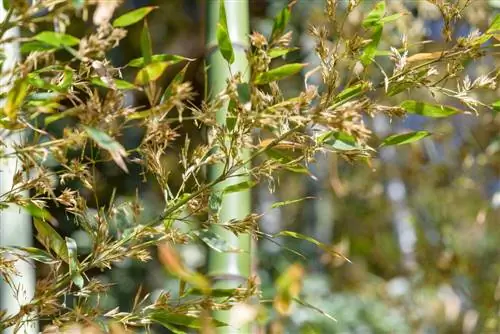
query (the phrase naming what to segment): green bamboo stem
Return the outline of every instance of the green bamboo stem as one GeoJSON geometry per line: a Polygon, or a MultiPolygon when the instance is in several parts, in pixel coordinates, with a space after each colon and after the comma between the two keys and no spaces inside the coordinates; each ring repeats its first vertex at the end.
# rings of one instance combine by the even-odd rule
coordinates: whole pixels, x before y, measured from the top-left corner
{"type": "MultiPolygon", "coordinates": [[[[249,21],[248,0],[226,1],[225,4],[227,21],[230,38],[233,45],[235,60],[230,69],[228,65],[217,48],[217,40],[216,33],[220,4],[219,0],[206,0],[206,42],[208,73],[208,94],[213,97],[225,88],[227,79],[233,74],[241,72],[248,81],[249,74],[245,50],[248,46],[249,21]]],[[[220,252],[210,251],[209,258],[208,274],[212,281],[214,288],[234,288],[245,284],[251,272],[251,237],[247,235],[236,236],[225,229],[214,226],[213,231],[235,248],[242,250],[238,252],[220,252]]],[[[224,223],[232,219],[242,219],[251,212],[251,195],[250,190],[233,193],[224,196],[219,214],[220,223],[224,223]]],[[[220,311],[213,314],[219,320],[227,323],[231,326],[219,328],[218,333],[249,333],[249,326],[239,327],[230,311],[220,311]]],[[[249,179],[249,176],[238,176],[217,184],[213,191],[219,191],[231,184],[239,183],[249,179]]],[[[214,165],[208,170],[209,181],[215,181],[223,171],[223,165],[214,165]]],[[[218,123],[224,125],[226,122],[226,107],[218,111],[217,117],[218,123]]],[[[241,152],[241,160],[247,161],[250,156],[248,151],[241,152]]]]}
{"type": "MultiPolygon", "coordinates": [[[[0,278],[0,310],[6,311],[7,315],[17,314],[20,310],[20,305],[30,302],[34,295],[35,285],[35,272],[33,263],[19,260],[15,262],[15,267],[18,274],[11,278],[11,282],[17,291],[13,290],[0,278]]],[[[18,207],[12,205],[8,208],[0,211],[0,246],[32,246],[31,216],[18,207]]],[[[4,149],[5,156],[0,159],[0,195],[9,192],[12,187],[12,181],[21,163],[15,156],[8,157],[13,151],[13,145],[22,142],[25,136],[24,132],[6,132],[1,132],[2,141],[6,145],[4,149]]],[[[4,73],[10,73],[20,58],[19,42],[14,41],[1,44],[5,60],[1,70],[2,74],[0,80],[1,92],[8,92],[12,81],[12,76],[4,73]]],[[[36,321],[26,321],[24,325],[15,331],[12,326],[3,331],[4,334],[17,333],[38,333],[38,327],[36,321]]],[[[2,39],[19,37],[19,28],[4,29],[7,25],[3,23],[0,33],[2,39]]],[[[0,3],[0,22],[7,22],[11,17],[12,11],[7,11],[0,3]]],[[[0,101],[0,106],[4,106],[4,101],[0,101]]],[[[29,195],[24,191],[23,196],[29,195]]]]}

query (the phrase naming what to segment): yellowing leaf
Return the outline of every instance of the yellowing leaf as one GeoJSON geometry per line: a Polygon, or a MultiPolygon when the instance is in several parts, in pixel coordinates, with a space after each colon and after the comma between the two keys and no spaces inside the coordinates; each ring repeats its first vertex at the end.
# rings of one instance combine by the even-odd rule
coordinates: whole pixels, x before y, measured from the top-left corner
{"type": "Polygon", "coordinates": [[[276,282],[276,286],[277,292],[274,301],[273,305],[277,312],[282,315],[289,315],[291,310],[290,307],[293,301],[299,294],[302,287],[302,281],[304,274],[304,269],[301,265],[296,263],[287,268],[287,270],[280,275],[276,282]]]}
{"type": "Polygon", "coordinates": [[[149,82],[159,79],[169,65],[169,62],[153,62],[141,69],[138,73],[135,79],[135,84],[140,85],[145,85],[149,82]]]}
{"type": "Polygon", "coordinates": [[[444,54],[444,52],[442,51],[436,51],[438,52],[423,53],[419,53],[411,56],[406,59],[407,63],[410,63],[422,61],[428,61],[437,59],[441,58],[444,54]]]}
{"type": "Polygon", "coordinates": [[[201,290],[208,294],[210,291],[210,284],[207,278],[200,274],[189,270],[182,263],[180,258],[174,248],[164,243],[158,246],[158,257],[160,261],[163,265],[171,274],[201,290]]]}

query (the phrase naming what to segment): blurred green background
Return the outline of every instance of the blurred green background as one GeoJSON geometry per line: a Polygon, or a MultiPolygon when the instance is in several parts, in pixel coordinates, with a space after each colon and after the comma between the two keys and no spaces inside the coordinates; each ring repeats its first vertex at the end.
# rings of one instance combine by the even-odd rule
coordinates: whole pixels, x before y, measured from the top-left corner
{"type": "MultiPolygon", "coordinates": [[[[362,162],[351,163],[332,155],[318,155],[315,163],[308,166],[316,179],[307,176],[283,174],[273,194],[266,183],[254,191],[254,211],[265,214],[261,221],[261,231],[272,234],[285,229],[309,235],[333,247],[350,259],[352,264],[328,255],[309,243],[286,238],[276,239],[281,246],[267,240],[260,240],[258,245],[259,273],[264,301],[273,299],[276,278],[295,262],[302,263],[306,270],[301,296],[303,300],[334,317],[335,321],[309,307],[295,304],[290,318],[282,320],[286,333],[500,333],[500,115],[485,110],[478,115],[462,115],[440,121],[413,116],[390,122],[382,117],[366,120],[377,135],[381,137],[400,131],[425,129],[435,134],[415,144],[394,148],[382,148],[369,164],[362,162]],[[286,207],[270,210],[272,202],[307,197],[314,198],[286,207]],[[301,252],[302,258],[286,248],[301,252]]],[[[148,17],[155,53],[177,54],[199,59],[190,66],[187,76],[198,92],[196,103],[201,101],[204,89],[203,1],[185,0],[145,1],[126,1],[114,15],[145,5],[160,6],[148,17]]],[[[164,288],[174,296],[178,290],[178,281],[167,274],[155,259],[147,264],[130,261],[119,263],[107,273],[94,272],[102,282],[116,283],[106,297],[100,301],[102,308],[130,308],[139,286],[150,292],[152,300],[164,288]]],[[[390,12],[409,11],[408,15],[384,28],[384,40],[379,48],[386,50],[405,33],[410,43],[433,40],[429,47],[423,44],[413,49],[416,53],[447,48],[441,34],[443,23],[435,6],[425,1],[388,1],[386,6],[390,12]]],[[[96,177],[100,186],[97,197],[89,196],[89,207],[107,204],[114,190],[118,201],[139,196],[143,206],[142,219],[157,215],[163,208],[162,191],[137,168],[126,175],[112,162],[100,165],[96,177]]],[[[307,33],[309,24],[323,24],[323,0],[306,0],[296,3],[289,28],[294,34],[294,44],[301,48],[286,59],[310,64],[303,74],[317,64],[313,40],[307,33]]],[[[500,10],[498,1],[473,0],[455,27],[455,37],[465,36],[475,29],[485,30],[489,21],[500,10]]],[[[252,29],[269,35],[274,15],[288,2],[280,0],[250,0],[252,29]]],[[[131,27],[127,38],[110,55],[115,66],[123,66],[131,59],[140,56],[139,38],[141,25],[131,27]]],[[[60,233],[76,239],[82,255],[90,250],[90,241],[64,213],[53,207],[52,212],[59,222],[60,233]]],[[[190,267],[204,272],[207,251],[202,244],[179,247],[184,262],[190,267]]],[[[494,56],[466,65],[466,72],[472,79],[499,66],[499,59],[494,56]]],[[[176,187],[180,147],[172,146],[164,161],[172,170],[172,188],[176,187]]],[[[356,28],[363,16],[375,2],[365,0],[346,24],[347,30],[356,28]]],[[[121,140],[125,147],[135,147],[142,136],[140,129],[128,128],[121,140]]],[[[304,77],[296,76],[282,84],[284,91],[292,93],[302,89],[304,77]]],[[[194,125],[186,120],[181,127],[195,143],[203,141],[202,135],[194,125]]],[[[147,98],[131,92],[127,99],[131,105],[139,106],[147,104],[147,98]]],[[[91,27],[76,19],[69,29],[77,35],[91,27]]],[[[273,322],[279,318],[268,301],[262,317],[273,322]]],[[[171,67],[163,79],[165,85],[180,68],[171,67]]],[[[387,100],[388,105],[397,103],[406,97],[404,93],[387,100]]],[[[62,131],[65,122],[56,122],[51,131],[62,131]]],[[[122,212],[124,223],[131,209],[124,206],[122,212]]],[[[132,80],[132,74],[123,69],[124,78],[132,80]]],[[[374,78],[382,76],[374,72],[374,78]]]]}

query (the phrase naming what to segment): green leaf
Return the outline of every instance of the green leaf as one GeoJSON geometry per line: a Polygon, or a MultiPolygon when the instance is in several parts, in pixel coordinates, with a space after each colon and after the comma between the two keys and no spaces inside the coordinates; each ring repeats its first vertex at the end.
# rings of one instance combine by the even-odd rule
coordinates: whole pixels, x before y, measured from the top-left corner
{"type": "Polygon", "coordinates": [[[299,48],[295,47],[294,47],[290,48],[273,48],[268,51],[268,56],[272,59],[283,56],[291,52],[293,52],[300,49],[299,48]]]}
{"type": "Polygon", "coordinates": [[[68,252],[69,268],[70,275],[74,284],[80,288],[83,288],[84,280],[80,273],[79,264],[77,257],[77,245],[75,240],[71,238],[66,237],[65,239],[68,252]]]}
{"type": "Polygon", "coordinates": [[[354,98],[355,98],[366,92],[369,88],[369,84],[365,82],[363,82],[346,88],[337,95],[334,99],[333,109],[334,108],[340,106],[354,98]]]}
{"type": "MultiPolygon", "coordinates": [[[[175,325],[187,327],[189,328],[200,329],[202,328],[202,319],[198,316],[193,316],[181,314],[167,313],[167,311],[156,311],[148,316],[155,322],[161,325],[175,325]]],[[[229,325],[221,321],[215,319],[211,319],[212,323],[217,327],[229,326],[229,325]]]]}
{"type": "Polygon", "coordinates": [[[231,41],[227,24],[227,20],[224,2],[224,0],[220,1],[219,20],[217,26],[216,35],[219,49],[224,59],[231,65],[234,61],[234,53],[231,41]]]}
{"type": "Polygon", "coordinates": [[[417,132],[412,132],[392,135],[385,138],[380,146],[402,145],[405,144],[411,143],[420,140],[432,134],[427,131],[415,131],[417,132]]]}
{"type": "Polygon", "coordinates": [[[236,192],[238,192],[250,189],[256,185],[257,183],[253,181],[247,180],[249,181],[244,181],[236,184],[230,185],[224,188],[223,193],[224,195],[236,192]]]}
{"type": "Polygon", "coordinates": [[[281,80],[287,77],[295,74],[301,71],[307,64],[297,63],[291,63],[293,64],[288,64],[272,69],[267,72],[262,73],[258,75],[254,82],[256,84],[260,85],[269,83],[275,81],[281,80]]]}
{"type": "Polygon", "coordinates": [[[306,200],[315,198],[313,197],[305,197],[303,198],[299,198],[299,199],[276,202],[271,205],[271,208],[279,208],[285,206],[295,204],[303,201],[306,200]]]}
{"type": "MultiPolygon", "coordinates": [[[[124,90],[138,89],[140,88],[134,85],[134,84],[124,80],[118,79],[113,79],[114,82],[117,89],[124,90]]],[[[91,83],[98,86],[106,88],[113,88],[98,77],[95,77],[91,79],[91,83]]]]}
{"type": "Polygon", "coordinates": [[[57,223],[57,220],[52,216],[48,210],[39,207],[32,202],[31,201],[26,205],[22,207],[32,216],[39,219],[46,221],[48,221],[53,224],[57,223]]]}
{"type": "Polygon", "coordinates": [[[361,63],[365,66],[366,66],[372,63],[375,56],[377,52],[377,49],[381,39],[382,35],[383,27],[382,25],[377,25],[379,26],[375,26],[373,36],[372,34],[371,40],[365,47],[360,57],[361,63]]]}
{"type": "Polygon", "coordinates": [[[13,246],[11,247],[3,247],[3,249],[6,249],[10,251],[15,252],[19,251],[24,254],[22,255],[24,256],[35,261],[42,263],[49,264],[53,264],[57,262],[57,260],[52,257],[52,255],[47,252],[37,248],[31,247],[21,247],[13,246]]]}
{"type": "Polygon", "coordinates": [[[499,32],[500,30],[500,14],[497,14],[494,19],[492,23],[489,28],[488,28],[486,32],[487,34],[492,33],[499,32]]]}
{"type": "Polygon", "coordinates": [[[358,143],[353,137],[343,132],[332,131],[328,131],[321,135],[316,138],[317,143],[323,145],[327,145],[335,150],[342,151],[363,150],[367,148],[358,143]]]}
{"type": "Polygon", "coordinates": [[[161,76],[169,65],[169,62],[153,62],[141,69],[137,74],[135,80],[135,84],[140,86],[145,85],[151,81],[155,81],[161,77],[161,76]]]}
{"type": "Polygon", "coordinates": [[[364,29],[376,27],[381,25],[381,20],[384,15],[385,11],[385,1],[379,1],[375,6],[374,8],[367,16],[362,22],[362,25],[364,29]]]}
{"type": "Polygon", "coordinates": [[[341,254],[337,252],[332,250],[332,248],[325,244],[311,237],[302,234],[297,232],[290,231],[284,230],[275,235],[276,236],[286,236],[310,242],[322,249],[322,250],[326,252],[331,253],[342,258],[350,263],[351,263],[351,261],[341,254]]]}
{"type": "Polygon", "coordinates": [[[151,37],[148,26],[147,21],[144,21],[144,25],[143,29],[141,33],[140,43],[141,51],[142,57],[143,55],[144,63],[146,65],[150,64],[152,60],[152,44],[151,37]]]}
{"type": "Polygon", "coordinates": [[[436,118],[447,117],[461,112],[457,109],[452,107],[440,105],[431,104],[422,102],[418,102],[414,100],[405,100],[400,105],[406,112],[420,115],[428,117],[436,118]]]}
{"type": "MultiPolygon", "coordinates": [[[[167,54],[158,54],[156,55],[152,55],[151,60],[151,62],[168,62],[170,66],[171,65],[178,63],[182,61],[194,61],[194,59],[183,57],[183,56],[167,54]]],[[[139,58],[136,58],[130,61],[127,65],[127,66],[134,67],[142,67],[146,64],[143,57],[139,58]]]]}
{"type": "Polygon", "coordinates": [[[273,26],[271,34],[271,41],[283,35],[283,34],[290,19],[291,15],[291,11],[288,5],[287,7],[283,8],[275,17],[273,22],[273,26]]]}
{"type": "Polygon", "coordinates": [[[102,148],[108,151],[115,162],[122,170],[128,173],[127,167],[123,158],[127,156],[127,154],[123,146],[105,133],[97,129],[90,127],[84,126],[84,129],[91,138],[102,148]]]}
{"type": "Polygon", "coordinates": [[[193,232],[193,233],[210,248],[218,252],[240,252],[240,250],[231,246],[227,241],[223,239],[215,233],[209,230],[197,230],[193,232]]]}
{"type": "Polygon", "coordinates": [[[495,102],[492,105],[493,110],[497,112],[500,112],[500,100],[495,102]]]}
{"type": "Polygon", "coordinates": [[[37,41],[42,42],[55,47],[71,46],[78,45],[81,40],[71,35],[50,31],[43,31],[33,37],[37,41]]]}
{"type": "Polygon", "coordinates": [[[52,45],[49,45],[43,42],[37,41],[30,41],[32,42],[21,43],[21,45],[20,50],[22,54],[27,53],[35,51],[45,51],[54,50],[58,49],[52,45]]]}
{"type": "Polygon", "coordinates": [[[157,8],[156,6],[150,6],[146,7],[142,7],[122,15],[113,21],[112,25],[116,28],[117,27],[124,27],[129,26],[138,22],[141,20],[153,10],[157,8]]]}
{"type": "Polygon", "coordinates": [[[180,72],[176,74],[176,75],[169,84],[165,90],[160,100],[160,103],[163,103],[169,99],[173,96],[173,90],[175,86],[181,84],[184,80],[184,79],[189,63],[187,63],[180,72]]]}
{"type": "Polygon", "coordinates": [[[251,98],[250,85],[247,83],[238,83],[237,86],[238,97],[240,101],[240,103],[245,104],[249,102],[250,102],[251,98]]]}
{"type": "Polygon", "coordinates": [[[68,253],[67,249],[66,244],[63,238],[45,221],[36,218],[32,221],[34,221],[34,226],[38,233],[37,238],[40,242],[48,248],[52,250],[59,258],[68,263],[68,253]]]}

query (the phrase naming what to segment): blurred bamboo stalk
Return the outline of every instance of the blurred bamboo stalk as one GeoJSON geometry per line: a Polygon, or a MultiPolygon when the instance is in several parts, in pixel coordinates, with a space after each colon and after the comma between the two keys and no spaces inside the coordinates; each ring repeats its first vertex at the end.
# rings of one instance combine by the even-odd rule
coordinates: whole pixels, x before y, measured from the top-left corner
{"type": "MultiPolygon", "coordinates": [[[[34,264],[19,260],[14,263],[18,275],[13,276],[11,281],[12,287],[0,279],[0,310],[5,310],[8,316],[19,312],[20,306],[28,302],[33,298],[35,290],[35,273],[34,264]]],[[[31,216],[18,207],[12,205],[8,208],[0,211],[0,246],[32,246],[31,216]]],[[[10,89],[13,75],[12,71],[20,58],[20,49],[18,41],[13,41],[2,45],[5,58],[2,68],[2,74],[0,78],[0,93],[7,93],[10,89]]],[[[14,175],[18,172],[21,162],[15,158],[2,158],[0,162],[0,195],[12,189],[14,175]]],[[[25,133],[12,131],[2,131],[0,137],[4,152],[8,153],[12,151],[14,145],[21,143],[25,137],[25,133]]],[[[33,321],[27,321],[23,326],[15,331],[11,328],[5,330],[3,334],[18,333],[38,333],[38,324],[33,321]]],[[[4,39],[19,37],[20,32],[17,26],[6,31],[2,37],[4,39]]],[[[0,7],[0,21],[9,20],[10,13],[4,6],[5,0],[0,7]]],[[[5,101],[1,100],[0,106],[4,106],[5,101]]],[[[21,195],[28,196],[27,192],[21,195]]]]}
{"type": "MultiPolygon", "coordinates": [[[[213,48],[217,45],[216,31],[219,20],[220,0],[207,0],[205,3],[206,27],[205,46],[208,53],[206,57],[208,68],[208,88],[209,96],[215,96],[225,88],[227,79],[233,74],[241,72],[245,80],[249,80],[249,70],[245,50],[248,46],[249,23],[248,0],[225,1],[227,24],[230,38],[233,45],[235,60],[230,67],[217,48],[213,48]]],[[[213,283],[213,288],[235,288],[245,284],[251,273],[251,239],[249,235],[241,234],[237,237],[226,229],[214,227],[213,231],[240,252],[220,252],[210,251],[209,258],[208,274],[213,283]]],[[[251,213],[251,194],[249,190],[228,194],[223,197],[219,214],[219,222],[225,223],[232,219],[241,219],[251,213]]],[[[220,327],[217,333],[249,333],[251,328],[247,325],[242,325],[236,322],[239,317],[234,315],[234,310],[215,312],[214,316],[219,320],[229,324],[229,327],[220,327]]],[[[249,176],[233,177],[217,186],[214,192],[218,192],[231,184],[235,184],[249,180],[249,176]]],[[[213,165],[208,172],[209,180],[215,180],[222,171],[223,165],[213,165]]],[[[227,107],[223,107],[217,114],[219,124],[225,125],[227,107]]],[[[245,159],[249,156],[249,152],[241,152],[240,158],[245,159]]]]}

